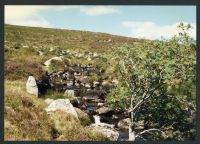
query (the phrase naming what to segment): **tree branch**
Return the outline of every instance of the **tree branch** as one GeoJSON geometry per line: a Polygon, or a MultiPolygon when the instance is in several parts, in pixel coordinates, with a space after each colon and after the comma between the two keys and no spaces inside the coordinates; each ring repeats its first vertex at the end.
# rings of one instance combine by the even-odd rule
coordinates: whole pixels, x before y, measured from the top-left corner
{"type": "Polygon", "coordinates": [[[145,92],[142,97],[142,99],[133,107],[135,108],[130,108],[128,112],[129,113],[134,111],[143,103],[152,96],[155,90],[161,86],[159,85],[156,87],[152,90],[151,89],[151,93],[147,96],[145,92]]]}
{"type": "Polygon", "coordinates": [[[151,133],[151,131],[158,131],[162,133],[163,134],[165,134],[162,130],[153,128],[154,129],[148,129],[141,132],[136,135],[136,137],[138,137],[143,134],[146,133],[151,133]]]}

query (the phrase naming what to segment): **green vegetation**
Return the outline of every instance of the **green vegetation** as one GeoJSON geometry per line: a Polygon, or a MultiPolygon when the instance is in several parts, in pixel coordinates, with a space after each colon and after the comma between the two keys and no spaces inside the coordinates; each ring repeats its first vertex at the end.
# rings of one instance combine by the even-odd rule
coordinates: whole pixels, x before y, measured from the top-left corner
{"type": "MultiPolygon", "coordinates": [[[[57,110],[54,115],[49,116],[44,109],[47,106],[43,98],[49,98],[53,99],[62,98],[67,98],[72,101],[77,100],[72,96],[63,96],[63,93],[57,92],[50,90],[41,98],[37,98],[30,94],[26,93],[25,86],[28,76],[32,75],[38,80],[47,71],[62,71],[66,65],[82,64],[94,66],[101,70],[101,74],[97,75],[92,73],[88,78],[90,82],[95,81],[103,81],[104,78],[109,83],[114,79],[120,80],[116,88],[111,90],[109,94],[106,98],[106,104],[112,108],[131,115],[132,121],[132,128],[134,131],[134,123],[144,119],[145,123],[145,129],[155,128],[163,131],[164,134],[159,131],[152,132],[151,135],[142,135],[145,139],[158,140],[191,140],[195,139],[196,133],[195,125],[196,111],[196,53],[196,44],[187,34],[187,30],[191,28],[188,24],[187,26],[181,23],[179,27],[183,30],[179,35],[169,40],[151,41],[123,37],[100,33],[87,32],[70,30],[64,30],[44,28],[36,28],[20,26],[5,25],[5,110],[4,114],[5,132],[5,140],[104,140],[108,140],[102,135],[92,131],[85,127],[91,123],[89,116],[82,114],[78,120],[71,115],[57,110]],[[53,61],[50,67],[45,67],[44,62],[53,57],[63,55],[63,62],[57,61],[53,61]],[[88,54],[96,52],[99,55],[88,60],[88,54]]],[[[83,92],[81,88],[77,93],[80,97],[83,92]]],[[[138,135],[141,131],[136,131],[138,135]]],[[[55,80],[60,82],[59,78],[55,80]]]]}
{"type": "Polygon", "coordinates": [[[169,40],[165,40],[150,42],[145,42],[140,45],[125,45],[116,50],[113,55],[118,63],[117,67],[121,77],[121,83],[114,92],[113,90],[107,98],[107,103],[114,108],[119,108],[124,111],[130,113],[131,117],[131,126],[134,132],[134,122],[141,120],[145,120],[146,128],[156,128],[167,133],[167,135],[161,137],[156,134],[151,137],[146,136],[145,138],[158,139],[182,140],[195,138],[195,110],[196,112],[195,103],[195,89],[196,73],[195,75],[196,67],[196,57],[195,53],[196,47],[193,40],[187,35],[187,30],[191,28],[189,24],[185,26],[182,22],[179,27],[183,30],[178,37],[174,37],[169,40]]]}
{"type": "Polygon", "coordinates": [[[85,141],[92,140],[106,140],[106,139],[103,135],[96,132],[91,131],[88,129],[83,127],[78,119],[76,119],[73,115],[67,114],[64,112],[60,111],[56,111],[51,117],[53,120],[55,124],[55,129],[57,129],[57,133],[60,135],[62,135],[56,140],[63,140],[68,141],[81,140],[85,141]]]}
{"type": "Polygon", "coordinates": [[[101,33],[96,33],[84,31],[66,30],[53,29],[45,28],[36,28],[21,26],[5,25],[5,75],[7,79],[13,80],[22,79],[26,80],[28,75],[33,74],[37,79],[43,71],[47,71],[51,72],[55,70],[64,70],[64,65],[81,63],[82,64],[91,64],[95,66],[98,66],[106,70],[109,66],[111,70],[110,64],[106,58],[113,49],[120,46],[125,43],[130,44],[141,44],[144,40],[135,39],[126,37],[117,36],[101,33]],[[47,68],[43,66],[44,62],[52,57],[59,56],[61,53],[64,57],[64,62],[59,62],[55,61],[51,67],[47,68]],[[90,52],[96,52],[100,55],[98,57],[94,58],[89,62],[85,56],[90,52]],[[76,57],[72,54],[67,53],[67,51],[80,53],[84,55],[80,57],[76,57]],[[39,51],[43,53],[43,55],[39,55],[39,51]],[[107,41],[111,38],[111,42],[107,41]],[[52,47],[53,51],[49,51],[52,47]]]}
{"type": "MultiPolygon", "coordinates": [[[[111,50],[119,46],[124,43],[128,43],[130,44],[143,41],[141,40],[123,37],[100,33],[65,30],[42,28],[36,28],[20,26],[5,25],[5,104],[5,140],[52,140],[53,138],[63,140],[106,140],[106,138],[100,134],[89,130],[84,127],[91,123],[90,117],[83,115],[79,117],[80,121],[75,120],[66,114],[62,119],[66,118],[68,120],[67,125],[65,124],[66,131],[62,129],[59,130],[59,125],[63,125],[61,120],[56,124],[57,120],[49,119],[49,117],[43,109],[47,106],[44,101],[44,98],[49,98],[53,99],[62,98],[67,98],[74,101],[74,97],[70,96],[63,96],[63,93],[53,91],[49,90],[42,98],[38,99],[31,95],[26,93],[25,86],[28,76],[33,75],[36,79],[40,79],[43,74],[47,71],[49,72],[63,70],[65,65],[82,64],[88,65],[89,64],[99,68],[106,70],[110,63],[105,63],[105,59],[111,50]],[[49,59],[56,56],[60,56],[61,53],[64,57],[63,62],[53,61],[52,65],[48,68],[44,67],[44,62],[49,59]],[[89,61],[87,58],[88,52],[97,52],[98,56],[89,61]],[[53,137],[58,131],[61,135],[59,138],[53,137]],[[80,57],[75,57],[74,52],[81,54],[80,57]],[[107,41],[112,38],[112,43],[107,41]]],[[[99,79],[99,75],[92,74],[90,79],[95,81],[99,79]]],[[[54,117],[59,119],[59,116],[54,117]]]]}
{"type": "Polygon", "coordinates": [[[65,96],[64,95],[63,93],[51,90],[48,90],[43,97],[42,95],[42,99],[43,98],[47,99],[45,98],[56,99],[69,99],[70,101],[75,100],[75,97],[70,95],[68,96],[69,95],[65,96]]]}
{"type": "Polygon", "coordinates": [[[36,98],[36,97],[25,92],[25,81],[13,81],[5,80],[5,108],[4,117],[5,115],[4,122],[5,125],[4,130],[4,136],[6,141],[15,140],[13,141],[20,140],[69,140],[73,141],[86,140],[108,140],[102,134],[94,132],[83,127],[89,123],[89,118],[85,116],[82,116],[80,120],[77,120],[75,117],[67,113],[61,111],[57,111],[49,117],[49,116],[44,109],[47,107],[46,103],[41,99],[36,98]],[[83,122],[79,121],[84,120],[83,122]]]}
{"type": "Polygon", "coordinates": [[[51,138],[51,128],[53,124],[49,119],[47,114],[44,110],[45,106],[45,103],[41,100],[36,98],[31,95],[26,93],[25,90],[24,85],[25,87],[25,82],[19,81],[7,81],[6,79],[5,84],[5,110],[4,114],[5,118],[4,117],[5,127],[4,132],[5,140],[50,140],[51,138]]]}

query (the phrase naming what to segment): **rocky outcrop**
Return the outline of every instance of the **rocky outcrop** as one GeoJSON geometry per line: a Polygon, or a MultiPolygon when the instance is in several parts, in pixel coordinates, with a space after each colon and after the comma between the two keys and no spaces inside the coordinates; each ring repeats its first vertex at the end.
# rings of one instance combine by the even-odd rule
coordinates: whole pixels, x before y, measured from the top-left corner
{"type": "Polygon", "coordinates": [[[131,123],[131,119],[130,118],[126,118],[121,120],[117,123],[117,127],[122,130],[124,131],[128,131],[129,127],[131,123]]]}
{"type": "Polygon", "coordinates": [[[98,116],[94,116],[95,122],[95,123],[90,125],[89,128],[92,130],[100,133],[107,137],[109,140],[113,141],[117,141],[117,140],[119,136],[119,132],[114,129],[114,125],[109,124],[105,123],[101,123],[100,121],[100,117],[98,116]]]}
{"type": "Polygon", "coordinates": [[[89,115],[85,112],[78,108],[75,108],[76,111],[79,119],[83,117],[89,117],[89,115]]]}
{"type": "Polygon", "coordinates": [[[74,91],[75,90],[66,90],[64,94],[64,96],[75,96],[74,91]]]}
{"type": "Polygon", "coordinates": [[[59,61],[63,61],[62,56],[58,57],[54,57],[50,59],[45,62],[44,63],[45,66],[49,67],[51,65],[52,61],[52,60],[59,61]]]}
{"type": "Polygon", "coordinates": [[[50,99],[45,101],[49,104],[48,106],[45,110],[48,112],[52,112],[58,110],[59,110],[63,111],[67,113],[71,113],[73,115],[78,119],[78,117],[77,113],[75,109],[68,99],[60,99],[52,100],[50,99]]]}
{"type": "MultiPolygon", "coordinates": [[[[126,118],[121,120],[117,123],[117,127],[121,130],[124,131],[128,131],[129,129],[130,124],[131,126],[131,119],[130,118],[126,118]]],[[[139,121],[135,122],[134,121],[135,129],[139,130],[140,129],[144,129],[144,120],[139,121]]]]}
{"type": "Polygon", "coordinates": [[[96,110],[97,114],[101,114],[100,115],[104,114],[105,115],[110,114],[114,111],[107,107],[102,106],[104,107],[100,107],[100,108],[96,110]]]}
{"type": "Polygon", "coordinates": [[[36,81],[34,77],[33,76],[29,76],[26,84],[26,91],[31,94],[38,96],[38,89],[36,81]]]}
{"type": "Polygon", "coordinates": [[[55,100],[48,98],[46,100],[45,98],[45,103],[49,104],[53,101],[55,100]]]}

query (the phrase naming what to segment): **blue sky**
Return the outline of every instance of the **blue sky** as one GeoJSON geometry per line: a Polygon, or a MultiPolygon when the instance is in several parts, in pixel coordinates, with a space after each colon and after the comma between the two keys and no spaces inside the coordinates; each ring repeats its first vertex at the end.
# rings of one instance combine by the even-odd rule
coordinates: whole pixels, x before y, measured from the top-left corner
{"type": "Polygon", "coordinates": [[[5,23],[10,24],[33,26],[47,27],[67,29],[84,30],[98,32],[102,32],[125,36],[142,38],[153,39],[158,39],[162,36],[168,38],[178,33],[178,31],[176,27],[178,23],[182,21],[186,23],[190,23],[194,28],[189,32],[192,37],[196,39],[196,6],[16,6],[5,6],[5,23]]]}

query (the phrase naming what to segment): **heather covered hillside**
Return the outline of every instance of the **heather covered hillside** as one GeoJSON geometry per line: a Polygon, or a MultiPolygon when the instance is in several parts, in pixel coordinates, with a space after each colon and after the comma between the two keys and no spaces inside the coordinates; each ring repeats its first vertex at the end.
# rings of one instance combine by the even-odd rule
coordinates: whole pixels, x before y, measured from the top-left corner
{"type": "MultiPolygon", "coordinates": [[[[110,74],[114,70],[107,56],[113,49],[125,43],[133,44],[142,42],[142,40],[111,35],[107,34],[82,31],[41,28],[28,27],[9,25],[5,25],[5,71],[5,137],[6,140],[18,140],[22,139],[27,140],[45,140],[56,139],[55,135],[58,133],[61,135],[55,128],[55,124],[48,117],[44,109],[46,105],[44,101],[47,98],[57,99],[60,98],[68,98],[76,103],[75,95],[64,96],[63,86],[59,87],[61,79],[57,77],[57,72],[67,71],[67,66],[71,73],[76,69],[80,70],[82,65],[86,70],[81,78],[79,76],[80,82],[83,78],[85,85],[89,86],[91,82],[105,79],[110,82],[113,79],[110,74]],[[35,98],[26,92],[26,81],[30,75],[34,76],[38,82],[41,82],[46,72],[49,74],[54,75],[50,81],[57,85],[53,88],[45,89],[45,93],[39,94],[40,99],[35,98]],[[47,61],[53,57],[59,57],[63,57],[62,61],[52,61],[50,66],[46,66],[44,61],[47,61]],[[87,67],[92,68],[87,71],[87,67]],[[99,74],[100,70],[103,72],[99,74]]],[[[81,127],[84,127],[94,121],[92,117],[86,113],[86,114],[80,117],[80,121],[74,121],[73,117],[69,119],[69,125],[73,125],[68,131],[64,131],[65,135],[63,136],[59,136],[59,139],[68,140],[102,140],[106,139],[100,134],[96,134],[89,131],[84,134],[81,127]],[[73,130],[76,125],[79,130],[73,130]],[[68,132],[73,134],[69,135],[68,136],[68,132]]],[[[84,95],[89,95],[105,93],[104,91],[96,90],[97,91],[90,91],[84,95]]],[[[74,78],[70,75],[67,85],[70,85],[74,78]]],[[[80,88],[75,90],[76,95],[87,89],[82,90],[80,88]]]]}
{"type": "Polygon", "coordinates": [[[46,28],[9,25],[4,26],[5,35],[4,48],[5,59],[4,68],[5,91],[4,100],[4,134],[5,140],[35,140],[76,141],[118,141],[131,140],[131,141],[166,140],[175,140],[179,141],[188,140],[194,140],[196,135],[196,45],[194,40],[188,35],[188,31],[192,26],[181,23],[177,29],[181,30],[180,34],[169,39],[152,40],[139,39],[95,32],[73,30],[46,28]]]}

